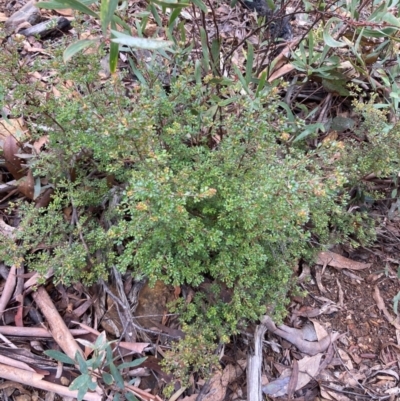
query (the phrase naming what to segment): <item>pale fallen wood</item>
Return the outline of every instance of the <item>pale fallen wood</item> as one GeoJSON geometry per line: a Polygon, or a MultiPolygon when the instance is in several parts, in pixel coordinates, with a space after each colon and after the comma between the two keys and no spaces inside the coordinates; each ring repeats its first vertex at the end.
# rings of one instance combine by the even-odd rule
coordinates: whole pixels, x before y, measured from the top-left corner
{"type": "Polygon", "coordinates": [[[127,390],[131,392],[136,396],[144,400],[158,401],[162,401],[162,399],[157,395],[153,395],[147,391],[141,389],[135,386],[131,385],[126,382],[124,382],[124,386],[125,390],[127,390]]]}
{"type": "Polygon", "coordinates": [[[397,316],[395,317],[388,311],[386,307],[383,299],[380,294],[379,288],[376,285],[374,288],[374,292],[373,297],[378,307],[383,313],[388,322],[394,326],[397,330],[400,330],[400,323],[397,316]]]}
{"type": "Polygon", "coordinates": [[[254,350],[250,351],[247,357],[247,400],[256,401],[262,401],[263,399],[261,381],[261,370],[263,357],[262,354],[262,343],[265,333],[267,329],[267,316],[264,316],[261,321],[261,324],[257,326],[255,330],[254,341],[254,350]]]}
{"type": "MultiPolygon", "coordinates": [[[[14,239],[15,237],[15,227],[13,227],[4,222],[3,218],[1,216],[0,219],[0,234],[1,234],[10,239],[14,239]]],[[[0,191],[1,193],[1,189],[0,191]]]]}
{"type": "Polygon", "coordinates": [[[48,294],[44,287],[40,286],[36,292],[32,292],[32,296],[37,305],[47,320],[54,339],[60,347],[71,359],[75,359],[76,352],[79,352],[83,357],[83,352],[71,334],[68,328],[62,318],[59,314],[48,294]]]}
{"type": "MultiPolygon", "coordinates": [[[[71,391],[66,387],[43,380],[43,375],[9,366],[0,363],[0,377],[5,379],[10,380],[26,385],[44,390],[56,393],[66,397],[76,398],[78,394],[78,390],[71,391]]],[[[90,401],[102,401],[102,395],[95,393],[87,392],[83,398],[83,400],[90,401]]]]}
{"type": "Polygon", "coordinates": [[[0,317],[2,316],[6,308],[8,303],[12,296],[15,287],[16,281],[16,268],[14,264],[10,269],[7,279],[0,298],[0,317]]]}
{"type": "MultiPolygon", "coordinates": [[[[36,337],[51,338],[53,337],[52,333],[48,330],[44,328],[26,327],[4,326],[0,326],[0,334],[9,336],[32,337],[36,337]]],[[[77,337],[82,336],[88,334],[88,331],[83,329],[71,329],[70,332],[73,336],[77,337]]]]}
{"type": "Polygon", "coordinates": [[[12,33],[20,26],[25,23],[32,25],[36,24],[40,20],[41,16],[41,12],[35,5],[35,0],[32,0],[27,3],[20,9],[10,16],[6,22],[4,27],[7,35],[12,33]]]}
{"type": "Polygon", "coordinates": [[[6,356],[0,355],[0,363],[10,366],[25,370],[27,371],[36,372],[36,371],[27,364],[21,361],[18,361],[14,359],[10,358],[6,356]]]}
{"type": "Polygon", "coordinates": [[[32,36],[39,36],[41,39],[49,35],[64,32],[73,29],[69,20],[63,17],[57,17],[52,19],[45,21],[25,29],[18,31],[18,33],[23,35],[27,37],[32,36]]]}
{"type": "MultiPolygon", "coordinates": [[[[36,273],[24,283],[24,288],[26,291],[31,288],[29,287],[36,286],[40,277],[41,277],[39,273],[36,273]]],[[[48,279],[49,278],[54,275],[54,270],[50,268],[44,276],[44,278],[48,279]]]]}

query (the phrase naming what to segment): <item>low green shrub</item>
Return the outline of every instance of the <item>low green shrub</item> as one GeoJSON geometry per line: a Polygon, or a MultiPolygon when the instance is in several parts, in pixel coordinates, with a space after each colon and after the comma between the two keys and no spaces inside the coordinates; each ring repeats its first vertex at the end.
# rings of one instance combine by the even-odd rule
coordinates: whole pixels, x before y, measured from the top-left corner
{"type": "Polygon", "coordinates": [[[20,221],[16,235],[19,245],[8,239],[0,242],[0,259],[9,264],[25,262],[28,267],[43,274],[52,266],[57,280],[67,284],[79,280],[88,284],[106,276],[111,265],[136,277],[148,277],[150,281],[160,280],[175,285],[189,285],[197,288],[207,282],[209,291],[198,291],[192,303],[177,301],[173,307],[181,313],[182,319],[204,332],[205,343],[228,336],[248,321],[254,321],[269,308],[277,319],[284,317],[288,291],[293,287],[293,271],[300,258],[311,259],[322,247],[349,240],[369,241],[374,234],[362,213],[347,213],[347,165],[339,156],[344,146],[337,141],[310,151],[299,143],[291,144],[288,140],[296,131],[296,125],[287,121],[278,106],[277,90],[266,87],[256,98],[243,93],[240,82],[227,88],[211,82],[195,84],[192,65],[182,66],[182,74],[166,89],[158,83],[141,87],[127,95],[121,80],[99,82],[96,56],[77,56],[67,65],[62,64],[59,55],[46,64],[32,66],[32,70],[52,68],[56,72],[48,81],[48,86],[31,84],[28,66],[21,66],[16,57],[3,52],[0,62],[4,91],[10,93],[8,104],[13,111],[27,116],[32,140],[48,135],[47,149],[28,161],[34,176],[55,187],[52,202],[45,208],[37,208],[25,199],[12,206],[20,221]],[[221,101],[234,95],[236,100],[225,107],[221,101]]]}

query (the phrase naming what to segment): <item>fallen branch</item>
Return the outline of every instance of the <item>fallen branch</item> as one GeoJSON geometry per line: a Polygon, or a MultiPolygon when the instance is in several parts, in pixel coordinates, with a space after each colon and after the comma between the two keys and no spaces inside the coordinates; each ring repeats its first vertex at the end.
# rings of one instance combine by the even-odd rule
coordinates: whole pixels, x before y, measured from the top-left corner
{"type": "Polygon", "coordinates": [[[262,343],[267,327],[266,320],[269,316],[264,316],[261,322],[261,324],[256,327],[254,338],[254,352],[248,354],[247,371],[247,399],[253,401],[262,401],[263,399],[261,381],[262,352],[262,343]]]}
{"type": "MultiPolygon", "coordinates": [[[[78,392],[77,390],[72,391],[65,387],[64,386],[42,380],[44,376],[40,374],[9,366],[0,363],[0,377],[9,380],[44,390],[56,393],[66,397],[77,398],[78,392]]],[[[82,400],[91,401],[102,401],[102,397],[100,394],[87,392],[84,396],[82,400]]]]}

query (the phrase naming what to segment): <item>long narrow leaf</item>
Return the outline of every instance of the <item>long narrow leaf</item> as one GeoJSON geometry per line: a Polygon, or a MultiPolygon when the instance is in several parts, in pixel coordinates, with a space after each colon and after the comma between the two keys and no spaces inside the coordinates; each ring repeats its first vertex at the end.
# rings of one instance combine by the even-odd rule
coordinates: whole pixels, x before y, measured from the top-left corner
{"type": "Polygon", "coordinates": [[[232,64],[233,67],[235,72],[237,75],[239,80],[242,84],[243,89],[244,89],[249,96],[251,94],[251,92],[246,82],[246,81],[241,72],[235,64],[232,64]]]}
{"type": "Polygon", "coordinates": [[[194,4],[195,5],[201,9],[201,11],[202,11],[207,14],[208,12],[207,6],[204,4],[202,0],[192,0],[194,4]]]}
{"type": "Polygon", "coordinates": [[[72,58],[75,54],[99,42],[97,41],[99,40],[85,39],[84,40],[80,40],[72,44],[66,48],[63,54],[64,63],[65,62],[66,62],[72,58]]]}
{"type": "Polygon", "coordinates": [[[157,9],[153,3],[150,3],[150,10],[156,22],[159,27],[163,27],[162,19],[160,17],[158,13],[157,9]]]}
{"type": "Polygon", "coordinates": [[[336,40],[332,37],[329,31],[333,23],[337,22],[342,23],[342,22],[339,18],[333,17],[327,22],[323,30],[323,36],[325,43],[329,46],[334,48],[337,47],[342,47],[347,46],[347,44],[336,40]]]}
{"type": "MultiPolygon", "coordinates": [[[[117,67],[119,51],[119,44],[114,42],[111,42],[110,47],[110,54],[109,65],[111,74],[115,73],[117,67]]],[[[112,22],[111,25],[114,30],[116,29],[115,22],[112,22]]]]}
{"type": "MultiPolygon", "coordinates": [[[[211,53],[212,57],[213,65],[215,72],[218,72],[220,69],[220,41],[217,39],[213,39],[211,47],[211,53]]],[[[218,75],[220,74],[215,74],[218,75]]]]}
{"type": "Polygon", "coordinates": [[[296,142],[301,140],[307,137],[308,136],[316,133],[318,129],[319,129],[324,132],[325,132],[325,126],[321,123],[314,123],[316,124],[311,124],[306,127],[303,131],[303,132],[298,135],[294,140],[293,142],[296,142]]]}
{"type": "Polygon", "coordinates": [[[112,30],[113,35],[115,35],[115,38],[111,38],[112,42],[121,44],[126,46],[138,48],[151,50],[155,50],[167,47],[172,45],[173,43],[169,41],[133,37],[117,31],[116,30],[112,30]]]}
{"type": "Polygon", "coordinates": [[[200,35],[202,47],[203,57],[202,61],[203,63],[203,67],[207,73],[210,69],[210,59],[208,45],[207,39],[207,35],[204,29],[204,28],[201,27],[200,30],[200,35]]]}
{"type": "Polygon", "coordinates": [[[77,0],[53,0],[55,1],[47,2],[40,2],[36,4],[37,7],[49,9],[61,9],[70,8],[74,10],[78,11],[96,18],[99,18],[99,15],[92,10],[87,6],[81,2],[77,0]]]}
{"type": "Polygon", "coordinates": [[[181,9],[190,5],[190,3],[188,2],[180,2],[172,1],[150,0],[154,3],[159,5],[164,8],[176,9],[177,8],[181,9]]]}
{"type": "Polygon", "coordinates": [[[147,84],[146,80],[140,71],[134,64],[133,58],[129,57],[128,60],[131,67],[133,73],[142,85],[147,86],[147,84]]]}
{"type": "Polygon", "coordinates": [[[267,76],[267,71],[263,71],[265,72],[262,72],[261,76],[260,76],[256,92],[255,97],[258,97],[262,91],[264,89],[267,76]]]}
{"type": "Polygon", "coordinates": [[[196,84],[200,85],[201,83],[201,64],[199,60],[196,60],[195,65],[195,70],[194,74],[196,82],[196,84]]]}
{"type": "Polygon", "coordinates": [[[114,381],[115,379],[116,384],[120,389],[124,389],[124,382],[122,377],[115,365],[116,364],[112,363],[110,365],[110,372],[113,377],[114,381]]]}
{"type": "Polygon", "coordinates": [[[248,43],[248,48],[246,66],[246,73],[245,80],[247,85],[249,85],[251,81],[252,77],[253,64],[254,58],[254,52],[253,45],[250,43],[248,43]]]}
{"type": "Polygon", "coordinates": [[[112,17],[112,21],[114,22],[125,30],[125,31],[128,35],[131,31],[131,27],[124,21],[119,17],[117,15],[113,15],[112,17]]]}
{"type": "Polygon", "coordinates": [[[108,27],[116,8],[118,4],[118,0],[101,0],[100,12],[100,16],[103,35],[106,35],[108,27]]]}
{"type": "Polygon", "coordinates": [[[130,368],[135,367],[139,365],[144,362],[147,358],[148,357],[142,357],[144,358],[139,358],[134,360],[130,362],[123,363],[118,366],[118,369],[121,370],[126,368],[130,368]]]}

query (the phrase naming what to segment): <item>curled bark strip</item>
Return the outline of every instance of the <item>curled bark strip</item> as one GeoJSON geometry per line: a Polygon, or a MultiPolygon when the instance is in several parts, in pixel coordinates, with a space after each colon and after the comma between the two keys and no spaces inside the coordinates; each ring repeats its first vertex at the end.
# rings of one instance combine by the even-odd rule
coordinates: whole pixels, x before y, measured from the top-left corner
{"type": "Polygon", "coordinates": [[[315,355],[324,352],[328,348],[330,344],[337,340],[340,335],[339,333],[333,333],[323,338],[319,341],[314,342],[310,342],[303,339],[302,331],[300,330],[283,325],[277,327],[269,316],[265,316],[265,324],[269,330],[276,335],[283,338],[291,343],[297,347],[300,351],[309,355],[315,355]]]}
{"type": "Polygon", "coordinates": [[[14,290],[16,281],[16,267],[13,265],[11,268],[6,281],[2,294],[0,298],[0,317],[2,316],[9,301],[10,300],[14,290]]]}

